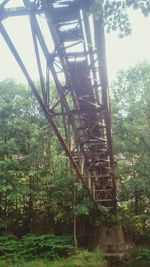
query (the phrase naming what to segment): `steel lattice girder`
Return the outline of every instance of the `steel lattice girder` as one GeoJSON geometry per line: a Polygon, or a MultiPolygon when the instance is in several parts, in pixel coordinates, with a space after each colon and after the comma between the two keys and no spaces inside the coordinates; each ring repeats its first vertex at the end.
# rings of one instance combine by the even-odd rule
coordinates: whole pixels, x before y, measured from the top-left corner
{"type": "Polygon", "coordinates": [[[3,37],[23,72],[49,123],[56,135],[77,174],[90,197],[96,207],[105,206],[112,210],[116,209],[116,188],[115,183],[113,154],[112,149],[111,129],[107,73],[105,53],[105,43],[103,22],[101,18],[97,21],[89,17],[89,7],[90,1],[85,1],[71,0],[66,1],[62,0],[54,1],[43,0],[39,1],[32,1],[24,0],[22,6],[18,6],[12,9],[6,7],[11,1],[0,1],[0,30],[3,37]],[[4,24],[5,20],[13,16],[29,16],[32,37],[34,46],[38,69],[41,88],[41,92],[38,91],[33,81],[16,48],[6,30],[4,24]],[[49,49],[39,23],[37,16],[42,14],[45,20],[54,45],[54,50],[50,53],[49,49]],[[57,90],[57,98],[54,104],[52,104],[49,97],[50,91],[49,74],[51,74],[57,90]],[[44,77],[40,53],[41,49],[46,61],[46,77],[44,77]],[[63,136],[56,122],[59,115],[62,119],[64,130],[63,136]],[[63,75],[63,82],[62,80],[61,75],[63,75]]]}

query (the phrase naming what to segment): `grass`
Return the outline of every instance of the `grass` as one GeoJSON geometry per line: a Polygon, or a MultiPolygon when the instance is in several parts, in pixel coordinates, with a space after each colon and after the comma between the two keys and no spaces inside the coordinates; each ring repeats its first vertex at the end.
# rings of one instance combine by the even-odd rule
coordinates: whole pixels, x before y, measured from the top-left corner
{"type": "Polygon", "coordinates": [[[49,261],[41,261],[23,262],[19,262],[15,264],[9,263],[11,262],[6,262],[0,261],[0,267],[104,267],[106,266],[104,261],[102,253],[98,251],[94,252],[82,251],[83,252],[78,252],[77,255],[71,257],[66,259],[61,259],[53,261],[47,262],[49,261]]]}

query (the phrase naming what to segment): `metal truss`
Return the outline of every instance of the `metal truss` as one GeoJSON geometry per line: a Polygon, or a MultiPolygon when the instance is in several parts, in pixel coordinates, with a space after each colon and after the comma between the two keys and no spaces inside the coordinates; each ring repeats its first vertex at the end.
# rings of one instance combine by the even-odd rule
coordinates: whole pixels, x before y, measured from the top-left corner
{"type": "Polygon", "coordinates": [[[114,164],[112,148],[111,127],[109,103],[108,83],[105,50],[104,28],[102,19],[94,20],[90,12],[90,0],[26,0],[20,1],[20,4],[14,8],[9,8],[9,4],[15,0],[4,0],[0,2],[0,31],[9,48],[14,56],[25,76],[47,119],[70,161],[78,177],[87,191],[96,208],[104,206],[114,211],[116,207],[116,191],[114,171],[114,164]],[[37,88],[31,77],[32,77],[25,65],[4,25],[6,20],[14,16],[28,16],[30,23],[32,37],[38,70],[40,83],[40,92],[37,88]],[[54,48],[51,53],[39,21],[39,16],[43,17],[48,29],[47,34],[49,34],[52,40],[54,48]],[[50,76],[52,77],[56,88],[56,94],[55,99],[51,99],[51,89],[50,76]],[[46,69],[43,70],[41,52],[46,61],[46,69]]]}

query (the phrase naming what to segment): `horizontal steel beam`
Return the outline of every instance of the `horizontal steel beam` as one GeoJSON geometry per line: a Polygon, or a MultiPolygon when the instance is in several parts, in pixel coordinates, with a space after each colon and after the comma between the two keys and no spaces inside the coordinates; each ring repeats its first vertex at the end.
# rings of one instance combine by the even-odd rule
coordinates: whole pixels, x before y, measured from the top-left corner
{"type": "Polygon", "coordinates": [[[0,7],[0,19],[1,21],[10,17],[14,17],[27,16],[35,14],[36,15],[44,14],[44,10],[43,8],[37,9],[28,9],[24,7],[10,8],[6,8],[0,7]]]}

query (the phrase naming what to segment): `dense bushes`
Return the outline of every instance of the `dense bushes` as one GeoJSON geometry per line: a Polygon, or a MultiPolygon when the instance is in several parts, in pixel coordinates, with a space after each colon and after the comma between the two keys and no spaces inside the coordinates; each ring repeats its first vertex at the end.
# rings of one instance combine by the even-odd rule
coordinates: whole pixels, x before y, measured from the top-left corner
{"type": "Polygon", "coordinates": [[[74,253],[75,250],[72,238],[71,236],[65,236],[43,235],[28,235],[23,237],[23,238],[18,240],[11,236],[5,236],[7,237],[1,236],[0,239],[0,259],[9,259],[13,261],[14,262],[22,259],[26,260],[43,259],[49,259],[47,260],[55,259],[61,257],[65,257],[70,255],[74,253]]]}
{"type": "Polygon", "coordinates": [[[149,244],[150,238],[150,226],[146,225],[147,220],[148,222],[149,216],[150,215],[145,215],[145,214],[143,215],[138,215],[133,217],[132,223],[132,227],[133,239],[135,243],[135,244],[139,245],[140,244],[149,244]]]}
{"type": "Polygon", "coordinates": [[[101,267],[105,266],[103,254],[99,251],[92,252],[84,251],[79,252],[75,254],[75,249],[72,237],[68,235],[64,236],[46,235],[27,235],[22,238],[18,239],[13,236],[0,236],[0,267],[45,267],[95,267],[99,266],[101,267]]]}
{"type": "Polygon", "coordinates": [[[29,233],[35,234],[44,233],[65,234],[71,233],[72,229],[73,203],[73,184],[72,180],[73,174],[68,161],[60,147],[53,132],[48,126],[46,121],[29,89],[26,86],[17,84],[13,81],[7,80],[0,83],[0,234],[7,233],[11,233],[16,236],[21,237],[29,233]]]}
{"type": "Polygon", "coordinates": [[[0,261],[0,267],[103,267],[105,266],[106,267],[103,256],[101,252],[93,252],[83,251],[78,253],[74,256],[70,257],[66,259],[62,259],[51,261],[46,261],[38,260],[27,262],[20,261],[15,264],[10,263],[2,261],[0,261]]]}
{"type": "Polygon", "coordinates": [[[131,258],[129,266],[132,267],[146,267],[150,266],[150,249],[146,248],[137,248],[139,249],[135,249],[132,254],[131,257],[131,258]]]}

